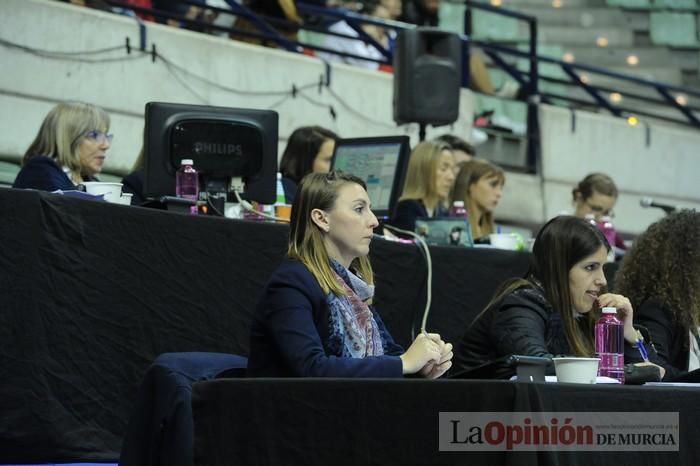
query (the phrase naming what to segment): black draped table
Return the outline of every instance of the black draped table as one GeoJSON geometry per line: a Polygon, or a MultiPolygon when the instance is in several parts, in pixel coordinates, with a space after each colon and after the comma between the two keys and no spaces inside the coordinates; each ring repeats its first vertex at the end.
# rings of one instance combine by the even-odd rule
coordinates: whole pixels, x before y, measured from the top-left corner
{"type": "MultiPolygon", "coordinates": [[[[675,388],[457,380],[259,379],[220,379],[194,384],[192,404],[195,426],[195,466],[255,465],[260,466],[392,465],[527,466],[639,466],[654,465],[687,466],[700,464],[700,402],[700,388],[675,388]],[[543,425],[551,427],[555,418],[560,429],[568,422],[577,426],[580,413],[596,417],[596,438],[601,425],[612,427],[598,444],[615,442],[616,451],[582,451],[580,446],[568,451],[544,447],[531,451],[507,451],[502,441],[495,451],[481,452],[474,449],[480,437],[472,437],[471,445],[466,445],[467,436],[461,425],[455,431],[452,423],[439,427],[440,412],[469,426],[488,425],[475,419],[481,415],[490,420],[494,413],[525,413],[535,419],[537,413],[548,413],[543,425]],[[619,423],[610,423],[608,415],[621,412],[623,423],[636,427],[633,432],[647,432],[644,426],[658,426],[663,413],[678,413],[677,423],[665,431],[668,435],[652,437],[620,435],[619,423]],[[441,451],[440,436],[442,428],[444,441],[456,443],[460,451],[441,451]],[[642,420],[630,424],[623,420],[636,415],[642,420]],[[655,451],[645,451],[634,442],[645,444],[655,451]],[[671,451],[657,451],[666,444],[671,451]],[[463,418],[452,413],[465,413],[463,418]]],[[[524,433],[520,439],[512,434],[514,449],[527,441],[524,433]]],[[[573,438],[586,440],[586,436],[570,437],[557,432],[558,442],[573,438]]],[[[500,440],[492,431],[491,440],[500,440]]]]}
{"type": "MultiPolygon", "coordinates": [[[[262,286],[286,253],[287,225],[186,215],[41,193],[0,188],[0,463],[87,460],[116,460],[140,383],[149,364],[162,352],[205,351],[247,355],[249,322],[262,286]]],[[[457,340],[503,279],[526,272],[529,254],[495,250],[436,247],[431,248],[433,263],[433,304],[427,328],[441,333],[448,342],[457,340]]],[[[406,346],[419,323],[425,300],[425,265],[419,249],[411,245],[375,240],[370,254],[376,273],[377,291],[374,303],[397,341],[406,346]]]]}

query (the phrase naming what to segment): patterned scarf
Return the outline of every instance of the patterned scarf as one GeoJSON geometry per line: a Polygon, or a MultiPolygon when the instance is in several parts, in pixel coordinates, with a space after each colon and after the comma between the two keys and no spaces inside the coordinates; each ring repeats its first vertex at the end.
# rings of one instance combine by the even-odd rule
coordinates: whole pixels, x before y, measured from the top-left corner
{"type": "Polygon", "coordinates": [[[383,342],[377,324],[369,307],[365,302],[374,295],[374,286],[366,283],[359,277],[332,259],[331,264],[338,284],[346,291],[346,296],[339,296],[331,292],[327,297],[329,307],[331,315],[331,334],[335,334],[341,341],[340,355],[345,357],[362,358],[369,356],[384,355],[383,342]]]}

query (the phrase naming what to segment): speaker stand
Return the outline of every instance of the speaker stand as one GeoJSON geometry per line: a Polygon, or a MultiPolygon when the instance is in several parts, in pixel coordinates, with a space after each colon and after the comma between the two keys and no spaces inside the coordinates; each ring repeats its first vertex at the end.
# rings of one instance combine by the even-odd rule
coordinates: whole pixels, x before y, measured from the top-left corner
{"type": "Polygon", "coordinates": [[[419,141],[421,142],[425,140],[426,132],[426,126],[428,126],[424,123],[419,123],[419,141]]]}

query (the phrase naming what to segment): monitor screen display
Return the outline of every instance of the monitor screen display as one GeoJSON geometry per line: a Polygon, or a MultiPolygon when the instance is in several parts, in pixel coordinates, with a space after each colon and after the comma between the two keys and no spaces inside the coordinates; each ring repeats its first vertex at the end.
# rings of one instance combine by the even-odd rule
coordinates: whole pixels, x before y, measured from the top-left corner
{"type": "Polygon", "coordinates": [[[365,181],[372,208],[376,216],[381,219],[386,219],[390,216],[403,188],[403,184],[410,150],[408,136],[390,136],[348,139],[340,139],[336,141],[332,164],[333,169],[351,173],[365,181]]]}

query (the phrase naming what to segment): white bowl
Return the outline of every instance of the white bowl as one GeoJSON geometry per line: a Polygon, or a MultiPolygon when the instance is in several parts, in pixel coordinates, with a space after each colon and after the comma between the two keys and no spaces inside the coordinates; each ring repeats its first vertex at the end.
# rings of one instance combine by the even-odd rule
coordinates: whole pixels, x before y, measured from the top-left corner
{"type": "Polygon", "coordinates": [[[595,384],[600,358],[567,357],[553,358],[558,382],[589,384],[595,384]]]}
{"type": "Polygon", "coordinates": [[[510,250],[519,250],[518,239],[515,234],[505,233],[497,233],[489,235],[491,245],[496,248],[510,250]]]}
{"type": "Polygon", "coordinates": [[[106,182],[83,182],[87,193],[95,195],[102,195],[106,201],[114,203],[120,203],[120,199],[122,195],[122,183],[106,182]]]}

